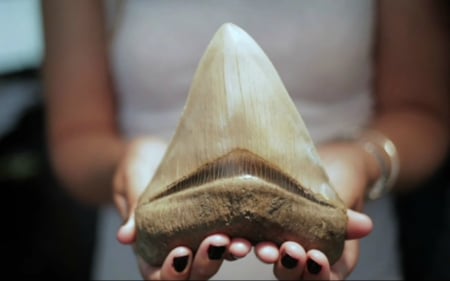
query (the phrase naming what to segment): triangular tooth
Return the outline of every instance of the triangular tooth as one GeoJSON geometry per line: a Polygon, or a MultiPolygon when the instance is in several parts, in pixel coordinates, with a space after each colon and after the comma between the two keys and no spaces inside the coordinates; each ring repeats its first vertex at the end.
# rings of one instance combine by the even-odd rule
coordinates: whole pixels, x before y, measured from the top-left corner
{"type": "Polygon", "coordinates": [[[164,157],[149,186],[141,197],[140,204],[144,204],[165,191],[174,181],[185,177],[195,172],[198,167],[211,162],[237,148],[248,150],[272,163],[303,186],[338,207],[342,207],[343,203],[330,185],[306,126],[303,121],[272,63],[254,40],[242,29],[230,22],[221,26],[212,39],[200,62],[192,83],[181,119],[164,157]]]}

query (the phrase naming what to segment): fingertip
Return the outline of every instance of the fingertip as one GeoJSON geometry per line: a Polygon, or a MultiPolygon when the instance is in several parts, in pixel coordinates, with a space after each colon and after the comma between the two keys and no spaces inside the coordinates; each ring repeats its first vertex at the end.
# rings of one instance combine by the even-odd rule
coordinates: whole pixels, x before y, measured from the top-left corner
{"type": "Polygon", "coordinates": [[[210,262],[211,261],[215,261],[220,262],[225,255],[228,248],[230,244],[230,239],[227,235],[223,234],[212,234],[204,239],[199,246],[196,253],[195,258],[194,264],[200,264],[202,265],[210,262]]]}
{"type": "Polygon", "coordinates": [[[274,268],[274,272],[278,279],[283,280],[299,280],[301,275],[304,270],[306,259],[306,254],[304,248],[299,244],[295,242],[291,241],[286,241],[281,245],[280,250],[280,257],[277,263],[274,268]]]}
{"type": "Polygon", "coordinates": [[[306,270],[304,273],[304,278],[307,280],[323,280],[327,279],[328,280],[331,274],[330,267],[327,257],[321,252],[317,250],[311,250],[307,252],[306,266],[306,270]]]}
{"type": "Polygon", "coordinates": [[[204,240],[205,244],[212,243],[210,244],[221,245],[226,245],[230,243],[230,239],[227,235],[223,234],[212,234],[204,240]]]}
{"type": "Polygon", "coordinates": [[[162,280],[187,280],[190,272],[192,263],[193,255],[191,250],[187,248],[182,246],[183,247],[178,247],[172,250],[167,257],[164,262],[160,270],[161,270],[160,275],[162,280]]]}
{"type": "Polygon", "coordinates": [[[318,250],[312,249],[314,250],[309,250],[307,253],[307,259],[310,260],[311,260],[319,264],[320,265],[328,265],[328,260],[325,254],[318,250]]]}
{"type": "Polygon", "coordinates": [[[229,251],[232,256],[236,259],[246,257],[244,256],[248,255],[251,250],[252,245],[251,244],[248,240],[240,238],[233,238],[231,242],[229,247],[229,251]]]}
{"type": "Polygon", "coordinates": [[[347,213],[349,217],[350,217],[354,220],[360,222],[372,223],[372,221],[370,217],[367,214],[350,209],[347,209],[347,213]]]}
{"type": "Polygon", "coordinates": [[[280,252],[283,252],[288,255],[302,261],[305,259],[306,255],[306,253],[303,247],[299,244],[295,242],[291,241],[288,241],[284,243],[283,244],[280,249],[281,249],[280,252]]]}
{"type": "Polygon", "coordinates": [[[193,280],[208,280],[215,274],[216,274],[223,262],[223,260],[227,258],[227,250],[230,244],[230,239],[227,235],[223,234],[212,234],[204,239],[201,243],[196,251],[194,259],[192,265],[192,269],[189,277],[193,280]]]}
{"type": "Polygon", "coordinates": [[[347,212],[348,217],[347,234],[347,239],[358,239],[364,237],[368,235],[372,232],[373,228],[373,222],[371,218],[367,215],[363,213],[348,209],[347,212]]]}
{"type": "Polygon", "coordinates": [[[278,259],[280,254],[279,251],[278,247],[274,244],[270,242],[264,242],[257,244],[255,247],[255,252],[258,258],[263,262],[268,264],[271,263],[275,263],[278,259]]]}
{"type": "Polygon", "coordinates": [[[136,234],[135,223],[134,216],[131,216],[126,222],[126,223],[121,226],[118,231],[117,236],[118,241],[123,244],[131,244],[135,242],[136,234]]]}

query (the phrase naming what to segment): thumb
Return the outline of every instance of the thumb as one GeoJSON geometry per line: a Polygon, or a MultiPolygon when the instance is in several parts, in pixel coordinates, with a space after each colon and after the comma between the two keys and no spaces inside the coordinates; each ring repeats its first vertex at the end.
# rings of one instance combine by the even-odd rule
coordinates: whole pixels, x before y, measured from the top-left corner
{"type": "Polygon", "coordinates": [[[115,192],[114,197],[114,202],[121,216],[124,220],[124,223],[120,227],[117,233],[117,238],[120,243],[125,244],[132,244],[135,240],[136,233],[135,232],[135,223],[134,214],[137,204],[135,198],[136,197],[131,190],[126,188],[130,183],[124,179],[126,178],[122,170],[114,179],[115,192]]]}
{"type": "Polygon", "coordinates": [[[121,212],[122,216],[126,219],[125,223],[118,229],[117,238],[122,244],[133,244],[136,238],[135,217],[135,211],[138,204],[139,196],[144,192],[152,177],[160,161],[164,154],[165,148],[165,143],[151,139],[137,139],[130,144],[128,151],[118,173],[118,178],[116,182],[116,204],[121,212]]]}
{"type": "Polygon", "coordinates": [[[133,164],[135,165],[130,165],[128,172],[127,190],[126,194],[128,195],[127,198],[123,198],[124,206],[125,211],[127,219],[123,225],[119,229],[117,235],[119,242],[126,244],[133,244],[136,238],[135,217],[135,211],[137,207],[139,196],[144,190],[149,180],[150,176],[144,165],[136,165],[141,163],[133,164]]]}
{"type": "Polygon", "coordinates": [[[134,210],[129,214],[131,214],[128,219],[119,229],[117,234],[117,238],[120,243],[125,244],[133,244],[136,238],[136,232],[134,214],[134,210]]]}
{"type": "Polygon", "coordinates": [[[125,176],[122,170],[116,178],[114,183],[116,188],[115,190],[114,199],[115,204],[119,212],[124,220],[124,223],[120,227],[117,233],[117,238],[120,243],[125,244],[132,244],[135,240],[136,236],[135,223],[135,215],[134,215],[137,204],[138,196],[136,190],[132,187],[136,185],[133,180],[133,176],[125,176]]]}
{"type": "Polygon", "coordinates": [[[373,223],[370,217],[365,214],[348,209],[347,212],[348,219],[347,228],[347,235],[346,239],[357,239],[362,238],[368,235],[372,232],[373,228],[373,223]]]}

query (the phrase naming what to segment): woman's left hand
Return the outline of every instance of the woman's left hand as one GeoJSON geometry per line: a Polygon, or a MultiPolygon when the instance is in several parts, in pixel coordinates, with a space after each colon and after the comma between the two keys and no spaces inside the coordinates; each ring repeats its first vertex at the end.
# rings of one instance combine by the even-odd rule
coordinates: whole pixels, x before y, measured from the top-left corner
{"type": "Polygon", "coordinates": [[[348,217],[347,238],[342,256],[335,264],[330,265],[326,257],[322,252],[313,249],[306,251],[300,244],[288,241],[278,247],[270,242],[259,243],[255,248],[258,258],[265,263],[273,263],[276,277],[283,280],[343,280],[352,272],[356,265],[359,257],[359,239],[365,237],[371,232],[373,227],[371,219],[367,216],[361,213],[365,198],[366,187],[370,182],[370,172],[366,161],[370,161],[369,156],[357,145],[353,143],[335,143],[320,147],[319,152],[324,166],[332,184],[348,209],[348,217]]]}

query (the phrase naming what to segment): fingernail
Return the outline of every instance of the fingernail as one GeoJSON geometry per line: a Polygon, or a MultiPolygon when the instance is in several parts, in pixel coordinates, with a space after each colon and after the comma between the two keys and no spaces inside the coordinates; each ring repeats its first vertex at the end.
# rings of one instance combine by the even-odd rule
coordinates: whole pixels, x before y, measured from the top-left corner
{"type": "Polygon", "coordinates": [[[281,260],[281,264],[286,268],[288,269],[292,269],[296,267],[298,264],[298,260],[294,258],[287,254],[284,254],[284,255],[281,260]]]}
{"type": "Polygon", "coordinates": [[[172,265],[176,271],[180,273],[183,272],[187,265],[189,260],[189,256],[187,254],[186,256],[176,257],[173,259],[173,263],[172,265]]]}
{"type": "Polygon", "coordinates": [[[208,256],[210,260],[220,260],[225,252],[226,248],[225,246],[216,246],[210,245],[208,249],[208,256]]]}
{"type": "Polygon", "coordinates": [[[307,268],[309,272],[313,274],[317,274],[321,272],[322,266],[313,260],[312,259],[308,259],[307,262],[307,268]]]}

